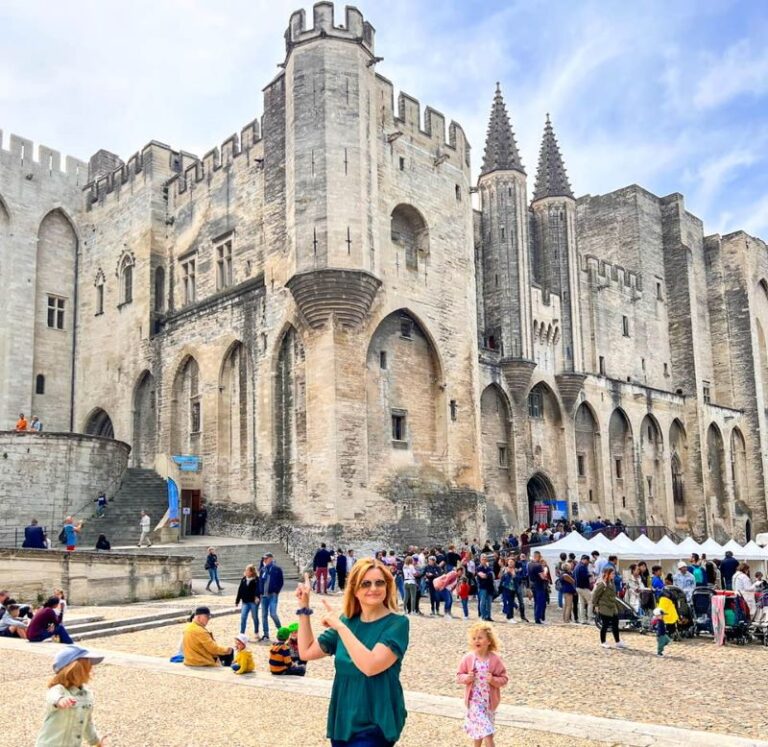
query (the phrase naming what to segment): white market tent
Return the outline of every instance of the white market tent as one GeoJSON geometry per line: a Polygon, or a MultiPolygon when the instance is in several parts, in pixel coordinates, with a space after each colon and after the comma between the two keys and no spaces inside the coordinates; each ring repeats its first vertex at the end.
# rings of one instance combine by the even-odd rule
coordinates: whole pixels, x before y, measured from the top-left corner
{"type": "Polygon", "coordinates": [[[623,555],[629,557],[638,552],[638,546],[623,532],[614,537],[611,541],[613,553],[620,556],[623,555]]]}
{"type": "Polygon", "coordinates": [[[702,550],[702,546],[690,537],[686,537],[677,547],[678,553],[685,555],[689,555],[692,553],[696,553],[701,554],[702,550]]]}
{"type": "Polygon", "coordinates": [[[646,553],[650,554],[656,551],[656,545],[648,536],[643,534],[636,538],[633,542],[636,550],[642,553],[646,553]]]}
{"type": "Polygon", "coordinates": [[[548,556],[558,556],[562,552],[570,553],[572,552],[578,555],[591,552],[594,548],[589,541],[577,532],[572,532],[557,541],[539,548],[542,554],[548,556]]]}
{"type": "Polygon", "coordinates": [[[723,558],[725,551],[722,545],[721,545],[712,538],[707,538],[701,545],[701,552],[706,554],[708,559],[723,558]]]}
{"type": "Polygon", "coordinates": [[[662,539],[655,543],[655,548],[656,556],[662,559],[677,558],[680,554],[677,544],[665,535],[662,539]]]}
{"type": "Polygon", "coordinates": [[[762,548],[754,541],[749,541],[741,551],[741,557],[751,560],[764,560],[768,559],[768,549],[762,548]]]}
{"type": "Polygon", "coordinates": [[[615,546],[604,534],[596,534],[588,540],[592,550],[596,550],[603,554],[613,554],[617,548],[615,546]]]}
{"type": "Polygon", "coordinates": [[[723,547],[723,551],[732,551],[736,557],[743,552],[743,547],[738,543],[735,540],[731,539],[723,547]]]}

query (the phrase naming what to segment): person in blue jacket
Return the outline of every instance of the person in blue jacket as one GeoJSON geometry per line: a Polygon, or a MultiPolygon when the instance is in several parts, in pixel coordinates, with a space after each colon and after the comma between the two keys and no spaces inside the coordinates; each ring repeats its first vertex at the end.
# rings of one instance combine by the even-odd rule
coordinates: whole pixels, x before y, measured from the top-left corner
{"type": "Polygon", "coordinates": [[[278,630],[282,626],[277,611],[279,594],[282,589],[284,582],[282,569],[274,563],[273,554],[269,552],[263,557],[263,564],[260,570],[261,607],[262,617],[262,641],[269,641],[269,625],[268,620],[270,616],[278,630]]]}
{"type": "Polygon", "coordinates": [[[43,528],[38,525],[38,520],[34,518],[30,521],[30,525],[25,528],[25,535],[22,547],[28,549],[46,549],[46,536],[43,528]]]}

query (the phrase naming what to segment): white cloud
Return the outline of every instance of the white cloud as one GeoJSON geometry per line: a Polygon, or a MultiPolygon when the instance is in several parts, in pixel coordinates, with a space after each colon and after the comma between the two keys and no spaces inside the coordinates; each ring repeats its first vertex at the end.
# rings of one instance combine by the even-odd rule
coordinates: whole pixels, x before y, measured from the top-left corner
{"type": "Polygon", "coordinates": [[[729,47],[720,59],[712,60],[711,65],[698,82],[693,100],[694,105],[702,110],[720,106],[741,95],[759,96],[768,93],[768,52],[761,39],[759,49],[754,49],[751,40],[743,39],[729,47]]]}

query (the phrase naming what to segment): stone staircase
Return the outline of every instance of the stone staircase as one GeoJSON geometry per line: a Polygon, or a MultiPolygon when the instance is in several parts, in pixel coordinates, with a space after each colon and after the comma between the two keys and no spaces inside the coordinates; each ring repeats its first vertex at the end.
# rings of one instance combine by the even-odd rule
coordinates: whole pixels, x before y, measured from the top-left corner
{"type": "Polygon", "coordinates": [[[191,568],[193,579],[208,579],[208,573],[204,568],[208,546],[215,546],[219,561],[219,577],[222,583],[227,585],[239,583],[246,565],[253,564],[258,569],[261,558],[267,552],[273,552],[275,563],[283,569],[285,583],[299,581],[299,570],[292,559],[279,543],[264,543],[246,542],[234,544],[230,538],[226,538],[227,544],[217,543],[217,536],[207,536],[204,543],[199,542],[204,538],[194,537],[195,544],[183,541],[174,545],[153,546],[140,549],[135,547],[135,539],[133,548],[121,548],[120,552],[136,552],[157,554],[190,556],[194,558],[191,568]]]}
{"type": "MultiPolygon", "coordinates": [[[[188,608],[166,609],[153,613],[130,617],[108,620],[98,616],[82,618],[72,618],[72,622],[64,622],[68,632],[74,641],[80,641],[148,630],[160,627],[174,625],[187,622],[195,605],[188,608]]],[[[214,609],[214,615],[218,617],[224,615],[234,614],[239,611],[233,606],[221,609],[214,609]]]]}
{"type": "Polygon", "coordinates": [[[103,518],[95,518],[96,504],[94,503],[91,510],[91,518],[86,518],[79,544],[84,549],[93,549],[99,534],[104,533],[114,548],[118,545],[136,545],[140,534],[139,523],[142,510],[146,510],[154,527],[166,512],[168,505],[166,481],[153,470],[138,468],[128,468],[123,475],[120,485],[113,499],[109,502],[103,518]]]}

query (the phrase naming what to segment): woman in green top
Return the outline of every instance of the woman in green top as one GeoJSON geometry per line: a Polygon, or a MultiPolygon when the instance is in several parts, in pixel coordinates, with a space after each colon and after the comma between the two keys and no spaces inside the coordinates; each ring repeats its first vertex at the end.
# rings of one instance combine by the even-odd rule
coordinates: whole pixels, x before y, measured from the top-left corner
{"type": "Polygon", "coordinates": [[[611,628],[616,648],[628,648],[620,639],[619,630],[619,606],[617,600],[615,581],[615,567],[610,564],[603,567],[602,578],[596,584],[592,594],[592,601],[593,609],[599,614],[601,622],[600,633],[600,645],[604,648],[612,648],[606,641],[607,629],[611,628]]]}
{"type": "Polygon", "coordinates": [[[299,585],[296,594],[300,604],[298,642],[301,659],[309,661],[331,655],[335,657],[335,673],[327,721],[327,734],[333,747],[391,747],[399,739],[407,716],[400,678],[401,663],[407,649],[409,638],[409,620],[397,612],[397,594],[393,575],[383,563],[373,558],[358,559],[347,579],[343,602],[343,614],[338,615],[324,599],[325,613],[321,621],[326,630],[315,640],[308,611],[310,592],[309,582],[299,585]]]}

